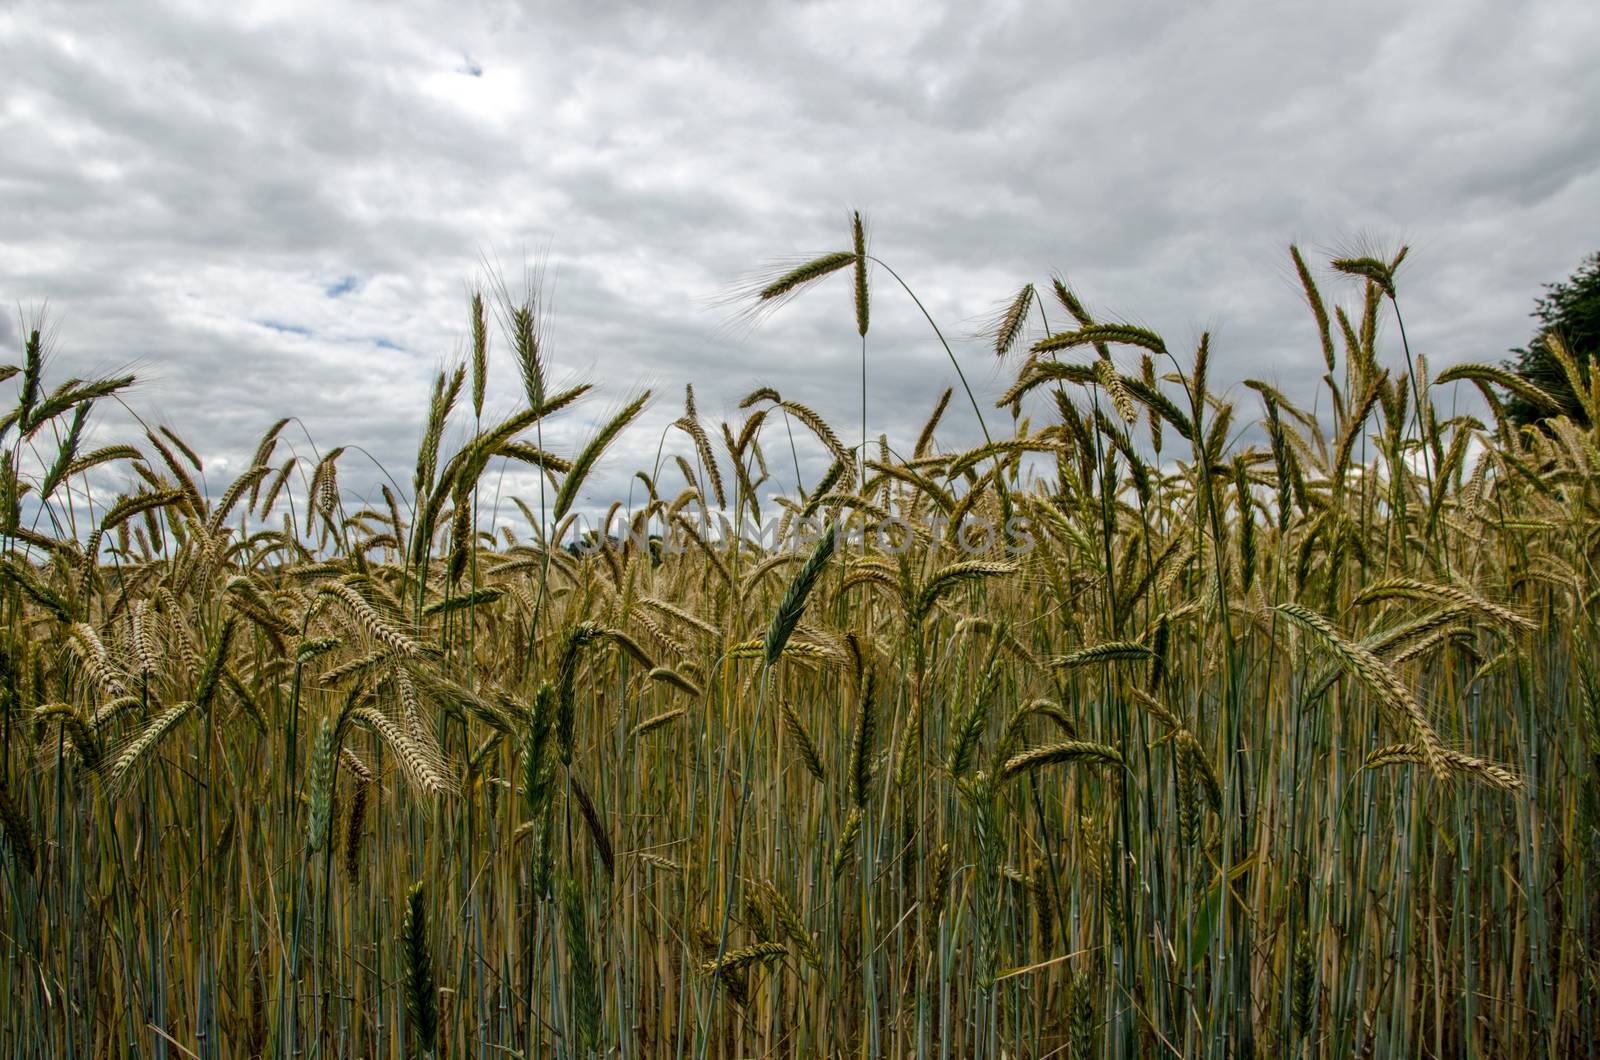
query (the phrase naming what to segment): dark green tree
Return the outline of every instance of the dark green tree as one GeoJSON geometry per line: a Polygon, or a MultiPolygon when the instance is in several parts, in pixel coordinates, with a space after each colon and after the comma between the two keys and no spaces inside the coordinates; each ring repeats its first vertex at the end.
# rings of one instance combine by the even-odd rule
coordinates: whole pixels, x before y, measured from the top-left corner
{"type": "MultiPolygon", "coordinates": [[[[1551,335],[1560,336],[1586,378],[1600,352],[1600,251],[1587,257],[1566,281],[1545,285],[1547,294],[1537,300],[1532,316],[1539,321],[1538,330],[1526,347],[1513,349],[1516,359],[1506,362],[1506,367],[1546,391],[1560,403],[1563,412],[1578,422],[1587,424],[1588,420],[1565,372],[1551,351],[1549,341],[1551,335]]],[[[1508,410],[1516,423],[1529,423],[1549,414],[1513,395],[1508,403],[1508,410]]]]}

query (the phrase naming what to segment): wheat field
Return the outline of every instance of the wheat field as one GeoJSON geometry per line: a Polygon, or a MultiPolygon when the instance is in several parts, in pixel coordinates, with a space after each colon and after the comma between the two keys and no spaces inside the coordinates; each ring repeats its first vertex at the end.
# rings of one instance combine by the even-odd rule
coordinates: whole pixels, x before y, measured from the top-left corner
{"type": "MultiPolygon", "coordinates": [[[[1024,286],[997,314],[986,340],[1014,383],[984,409],[957,378],[916,438],[868,438],[764,387],[726,424],[686,406],[654,464],[615,445],[650,396],[637,394],[571,453],[547,451],[542,426],[602,400],[593,388],[549,389],[536,302],[474,295],[466,312],[467,357],[437,378],[411,476],[356,508],[339,486],[341,449],[292,457],[273,426],[243,474],[213,497],[191,446],[165,428],[92,452],[80,446],[91,405],[121,396],[132,378],[47,381],[40,334],[30,334],[0,438],[3,771],[0,793],[0,1055],[19,1057],[1349,1057],[1595,1057],[1600,1039],[1600,675],[1595,668],[1600,434],[1563,418],[1520,429],[1503,414],[1508,393],[1538,404],[1548,396],[1495,366],[1462,364],[1436,375],[1405,345],[1394,257],[1339,259],[1320,287],[1299,251],[1291,251],[1326,374],[1309,409],[1262,382],[1210,389],[1207,345],[1176,351],[1148,329],[1095,319],[1059,280],[1024,286]],[[600,463],[641,467],[613,534],[578,534],[581,489],[600,463]],[[514,361],[525,395],[508,419],[484,418],[490,352],[514,361]],[[828,458],[802,490],[774,496],[795,437],[828,458]],[[492,507],[487,484],[507,462],[541,476],[535,493],[492,507]],[[978,413],[986,442],[952,449],[947,420],[978,413]],[[718,515],[783,531],[770,541],[720,529],[718,515]],[[1026,525],[1028,542],[957,530],[1026,525]]],[[[867,247],[858,217],[848,246],[751,286],[748,309],[850,286],[837,334],[869,360],[872,300],[915,297],[867,247]]],[[[1600,381],[1565,360],[1591,422],[1600,422],[1600,381]]]]}

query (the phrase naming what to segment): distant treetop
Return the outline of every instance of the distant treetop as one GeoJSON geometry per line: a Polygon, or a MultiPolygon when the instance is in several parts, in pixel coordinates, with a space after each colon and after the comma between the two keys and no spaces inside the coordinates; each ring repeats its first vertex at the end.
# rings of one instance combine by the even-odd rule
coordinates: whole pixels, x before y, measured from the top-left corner
{"type": "MultiPolygon", "coordinates": [[[[1600,251],[1589,255],[1566,281],[1545,285],[1547,294],[1537,300],[1533,315],[1539,322],[1539,327],[1526,347],[1513,349],[1516,359],[1505,362],[1508,368],[1543,389],[1558,400],[1564,413],[1577,422],[1587,424],[1588,420],[1565,373],[1549,348],[1548,339],[1553,333],[1562,339],[1578,365],[1587,375],[1600,351],[1600,251]]],[[[1517,423],[1529,423],[1541,418],[1541,411],[1514,395],[1507,406],[1517,423]]]]}

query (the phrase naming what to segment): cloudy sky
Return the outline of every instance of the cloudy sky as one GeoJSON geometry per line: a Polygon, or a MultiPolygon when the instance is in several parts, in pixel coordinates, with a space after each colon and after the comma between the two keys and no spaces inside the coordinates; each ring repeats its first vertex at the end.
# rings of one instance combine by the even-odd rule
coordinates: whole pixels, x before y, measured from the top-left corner
{"type": "MultiPolygon", "coordinates": [[[[1600,6],[1587,2],[1146,5],[873,3],[691,4],[49,4],[0,1],[0,352],[14,360],[21,330],[45,308],[53,329],[52,379],[131,366],[144,380],[128,404],[148,421],[169,423],[206,458],[210,490],[219,492],[272,420],[295,414],[299,449],[360,446],[407,484],[432,375],[463,350],[466,293],[492,263],[514,289],[543,261],[551,375],[597,383],[599,396],[546,436],[570,452],[595,420],[647,385],[658,399],[593,482],[596,504],[653,459],[691,381],[704,417],[718,419],[759,384],[815,406],[847,435],[859,432],[859,349],[843,274],[753,330],[728,327],[727,291],[772,259],[846,247],[849,209],[868,215],[874,251],[909,282],[950,335],[973,385],[992,396],[1008,377],[973,333],[1023,282],[1063,274],[1098,313],[1154,327],[1180,348],[1211,329],[1218,383],[1259,376],[1306,396],[1321,371],[1319,350],[1285,253],[1292,240],[1314,255],[1411,244],[1400,292],[1413,345],[1434,364],[1497,359],[1528,337],[1532,298],[1600,245],[1600,6]]],[[[954,372],[912,304],[880,269],[874,276],[869,429],[906,444],[954,372]]],[[[504,344],[495,349],[488,408],[504,414],[522,399],[504,344]]],[[[942,443],[953,448],[978,436],[970,408],[953,405],[942,443]]],[[[377,472],[356,452],[341,463],[347,489],[370,488],[377,472]]],[[[96,442],[128,429],[108,412],[96,442]]],[[[1324,289],[1355,296],[1329,274],[1324,289]]]]}

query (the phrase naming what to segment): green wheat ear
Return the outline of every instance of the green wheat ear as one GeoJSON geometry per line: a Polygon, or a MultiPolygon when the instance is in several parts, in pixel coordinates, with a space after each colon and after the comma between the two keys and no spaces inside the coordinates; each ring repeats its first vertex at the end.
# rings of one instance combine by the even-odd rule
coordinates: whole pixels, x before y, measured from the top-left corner
{"type": "Polygon", "coordinates": [[[854,303],[858,332],[863,338],[867,334],[870,320],[870,311],[868,291],[866,237],[863,223],[859,210],[852,215],[853,258],[854,274],[854,303]]]}
{"type": "Polygon", "coordinates": [[[572,462],[571,468],[564,477],[553,506],[553,521],[558,523],[571,509],[577,498],[579,489],[605,450],[643,410],[652,394],[647,390],[627,405],[600,429],[572,462]]]}
{"type": "Polygon", "coordinates": [[[587,924],[587,915],[580,890],[575,882],[569,878],[565,886],[563,908],[566,931],[574,1019],[581,1047],[587,1052],[594,1049],[599,1040],[601,1016],[601,1000],[587,924]]]}
{"type": "Polygon", "coordinates": [[[1365,279],[1377,286],[1383,293],[1391,298],[1395,296],[1395,286],[1393,272],[1391,266],[1373,257],[1337,258],[1331,264],[1336,271],[1365,279]]]}
{"type": "Polygon", "coordinates": [[[769,627],[764,640],[764,659],[768,668],[775,664],[802,616],[807,599],[835,549],[837,533],[836,524],[830,524],[817,542],[802,568],[789,586],[769,627]]]}
{"type": "Polygon", "coordinates": [[[437,1046],[437,997],[429,939],[423,882],[419,880],[408,890],[401,936],[401,951],[404,1001],[408,1018],[415,1032],[417,1042],[423,1052],[431,1054],[437,1046]]]}
{"type": "Polygon", "coordinates": [[[827,254],[807,262],[787,272],[760,289],[757,296],[761,302],[768,302],[795,294],[804,287],[856,262],[856,255],[846,250],[827,254]]]}
{"type": "Polygon", "coordinates": [[[309,774],[310,802],[310,813],[308,825],[307,850],[313,852],[319,851],[328,839],[335,768],[335,726],[332,718],[325,715],[321,720],[314,742],[309,774]]]}

